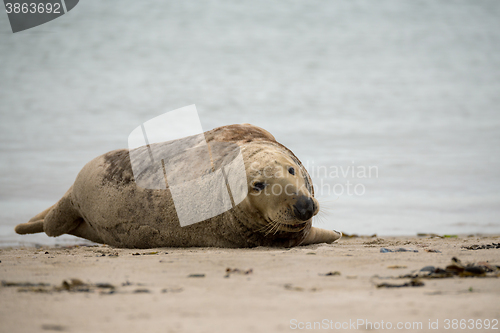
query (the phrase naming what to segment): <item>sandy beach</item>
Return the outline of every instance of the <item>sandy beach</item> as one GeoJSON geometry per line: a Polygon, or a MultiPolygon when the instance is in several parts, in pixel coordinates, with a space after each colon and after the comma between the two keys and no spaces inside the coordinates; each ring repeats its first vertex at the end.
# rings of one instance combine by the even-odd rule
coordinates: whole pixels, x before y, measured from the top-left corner
{"type": "MultiPolygon", "coordinates": [[[[66,13],[43,24],[14,33],[10,22],[35,13],[0,14],[0,307],[0,333],[53,332],[230,333],[391,331],[414,332],[498,332],[500,325],[500,229],[500,1],[389,0],[227,1],[75,1],[66,1],[66,13]],[[363,237],[344,237],[337,242],[285,249],[260,247],[251,249],[187,248],[121,249],[79,241],[66,234],[54,239],[43,234],[19,235],[13,229],[60,201],[88,162],[115,149],[128,149],[184,136],[207,131],[221,126],[248,123],[265,129],[300,160],[310,175],[320,211],[311,221],[315,227],[367,235],[363,237]],[[151,120],[190,105],[196,105],[197,121],[190,117],[156,126],[151,120]],[[442,237],[417,234],[433,232],[442,237]],[[153,129],[162,135],[149,135],[153,129]]],[[[86,192],[69,203],[89,212],[80,216],[91,223],[94,218],[119,226],[116,216],[137,223],[138,231],[146,213],[157,210],[156,223],[172,221],[159,204],[127,201],[134,196],[109,196],[92,171],[83,183],[96,191],[96,196],[86,192]],[[118,208],[109,203],[120,197],[130,203],[118,208]]],[[[187,179],[189,168],[207,171],[192,149],[187,150],[197,163],[187,163],[173,175],[162,165],[167,186],[187,179]]],[[[207,204],[215,191],[196,188],[181,195],[197,205],[186,205],[181,211],[194,212],[207,204]]],[[[128,162],[124,158],[105,174],[114,185],[121,168],[128,162]]],[[[45,11],[39,18],[56,16],[45,11]]],[[[17,5],[26,1],[5,1],[17,5]]]]}
{"type": "Polygon", "coordinates": [[[412,332],[442,331],[460,321],[477,330],[478,320],[493,329],[500,318],[498,270],[483,277],[421,278],[422,286],[411,286],[410,279],[397,277],[416,273],[426,266],[445,268],[455,256],[464,264],[500,265],[500,249],[492,248],[472,250],[464,247],[499,243],[500,237],[491,235],[450,238],[413,237],[371,237],[343,238],[336,244],[324,244],[288,249],[265,248],[243,249],[198,248],[183,249],[171,248],[140,250],[114,248],[107,246],[93,246],[6,248],[0,249],[0,300],[0,332],[62,331],[67,332],[276,332],[299,331],[354,331],[395,329],[412,332]],[[393,251],[400,248],[419,252],[381,252],[382,247],[393,251]],[[409,285],[397,288],[376,287],[385,284],[409,285]]]}

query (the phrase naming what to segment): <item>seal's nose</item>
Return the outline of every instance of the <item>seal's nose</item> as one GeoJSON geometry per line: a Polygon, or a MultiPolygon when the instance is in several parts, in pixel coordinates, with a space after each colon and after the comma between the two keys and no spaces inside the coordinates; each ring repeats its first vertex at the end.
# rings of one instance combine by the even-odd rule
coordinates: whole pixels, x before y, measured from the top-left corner
{"type": "Polygon", "coordinates": [[[314,201],[310,198],[303,195],[297,199],[297,201],[293,207],[296,217],[303,221],[309,220],[313,216],[315,208],[314,205],[314,201]]]}

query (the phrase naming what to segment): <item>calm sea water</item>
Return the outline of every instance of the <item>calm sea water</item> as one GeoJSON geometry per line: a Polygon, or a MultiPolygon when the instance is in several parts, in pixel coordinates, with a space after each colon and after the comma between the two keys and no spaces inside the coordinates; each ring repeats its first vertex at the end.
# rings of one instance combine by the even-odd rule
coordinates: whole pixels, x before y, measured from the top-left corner
{"type": "MultiPolygon", "coordinates": [[[[128,134],[138,125],[158,115],[186,105],[196,104],[204,130],[233,123],[251,123],[269,130],[277,139],[295,152],[312,174],[323,210],[314,225],[357,234],[412,235],[418,232],[453,233],[500,233],[500,3],[496,1],[292,1],[121,1],[81,1],[69,14],[36,28],[12,35],[6,13],[0,15],[0,245],[32,243],[52,244],[56,241],[44,235],[16,236],[12,228],[56,202],[71,185],[80,169],[89,160],[110,150],[126,147],[128,134]]],[[[80,242],[69,235],[57,242],[80,242]]]]}

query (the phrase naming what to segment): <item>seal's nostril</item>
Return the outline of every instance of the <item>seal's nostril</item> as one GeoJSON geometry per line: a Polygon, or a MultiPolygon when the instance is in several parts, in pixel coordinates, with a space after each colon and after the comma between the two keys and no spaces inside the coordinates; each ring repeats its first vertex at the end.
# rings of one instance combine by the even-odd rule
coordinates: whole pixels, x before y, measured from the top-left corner
{"type": "Polygon", "coordinates": [[[295,205],[293,205],[296,217],[303,221],[309,220],[313,216],[315,207],[314,206],[314,202],[312,199],[305,196],[302,196],[297,199],[297,201],[295,205]]]}

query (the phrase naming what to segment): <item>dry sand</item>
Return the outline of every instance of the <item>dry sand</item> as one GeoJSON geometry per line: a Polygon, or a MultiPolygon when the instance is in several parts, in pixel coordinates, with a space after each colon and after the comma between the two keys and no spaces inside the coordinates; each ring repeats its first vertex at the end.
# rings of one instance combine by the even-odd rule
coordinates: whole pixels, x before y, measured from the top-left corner
{"type": "MultiPolygon", "coordinates": [[[[5,283],[0,289],[0,332],[11,332],[220,332],[360,331],[369,330],[365,322],[370,322],[374,331],[381,331],[391,325],[394,330],[399,325],[404,332],[453,331],[451,319],[467,320],[467,325],[477,325],[477,320],[500,320],[500,278],[468,278],[424,279],[422,287],[376,288],[378,283],[402,283],[409,281],[379,278],[407,274],[428,265],[444,268],[454,256],[466,263],[486,261],[500,265],[500,249],[466,250],[462,246],[499,243],[500,236],[437,238],[397,237],[341,239],[338,243],[283,249],[267,248],[237,249],[204,248],[182,249],[167,248],[144,250],[116,249],[108,246],[57,248],[4,248],[0,250],[0,279],[5,283]],[[60,288],[64,279],[71,284],[71,279],[77,279],[86,284],[69,291],[60,288]],[[392,249],[402,247],[415,249],[419,252],[380,253],[381,246],[392,249]],[[7,286],[6,282],[46,283],[50,286],[32,287],[7,286]],[[227,276],[226,268],[241,270],[227,276]],[[437,324],[439,329],[429,329],[429,323],[437,324]],[[337,270],[341,275],[322,275],[337,270]],[[425,252],[427,248],[442,252],[425,252]],[[395,265],[407,268],[388,268],[395,265]],[[450,329],[446,330],[448,318],[450,329]]],[[[469,328],[461,331],[477,331],[469,328]]]]}

